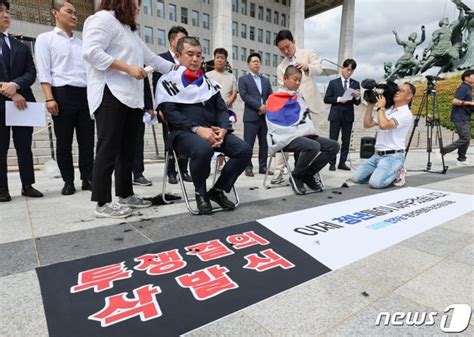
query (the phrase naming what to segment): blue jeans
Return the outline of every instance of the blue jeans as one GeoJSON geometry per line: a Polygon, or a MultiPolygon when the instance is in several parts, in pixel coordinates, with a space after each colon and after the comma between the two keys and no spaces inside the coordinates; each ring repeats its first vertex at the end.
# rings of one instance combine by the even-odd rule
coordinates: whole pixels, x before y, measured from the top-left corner
{"type": "Polygon", "coordinates": [[[389,186],[397,177],[401,168],[403,167],[405,157],[405,153],[397,153],[393,154],[382,156],[375,154],[357,168],[353,176],[352,180],[357,183],[364,183],[368,182],[371,187],[380,189],[389,186]]]}

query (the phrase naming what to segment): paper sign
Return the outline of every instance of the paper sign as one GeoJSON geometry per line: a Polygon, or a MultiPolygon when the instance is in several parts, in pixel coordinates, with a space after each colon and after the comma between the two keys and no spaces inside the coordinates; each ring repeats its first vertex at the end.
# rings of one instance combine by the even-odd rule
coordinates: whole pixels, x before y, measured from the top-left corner
{"type": "Polygon", "coordinates": [[[46,120],[45,107],[44,103],[27,102],[27,109],[23,110],[18,110],[15,105],[13,101],[6,101],[5,104],[5,126],[19,126],[42,127],[46,127],[46,120]]]}

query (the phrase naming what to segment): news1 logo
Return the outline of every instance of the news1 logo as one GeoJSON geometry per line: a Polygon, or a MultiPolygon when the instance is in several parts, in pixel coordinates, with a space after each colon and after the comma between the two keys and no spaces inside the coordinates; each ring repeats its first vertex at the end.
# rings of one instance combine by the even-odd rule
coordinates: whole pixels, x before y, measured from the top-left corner
{"type": "MultiPolygon", "coordinates": [[[[395,326],[401,326],[405,325],[410,326],[423,326],[421,325],[431,326],[435,324],[435,319],[438,315],[438,312],[395,312],[392,314],[388,312],[382,312],[377,315],[375,323],[377,327],[381,325],[386,326],[390,325],[395,326]]],[[[472,312],[470,305],[466,304],[451,304],[445,308],[444,313],[441,317],[440,326],[441,331],[448,333],[460,333],[467,329],[468,325],[469,325],[472,312]]]]}

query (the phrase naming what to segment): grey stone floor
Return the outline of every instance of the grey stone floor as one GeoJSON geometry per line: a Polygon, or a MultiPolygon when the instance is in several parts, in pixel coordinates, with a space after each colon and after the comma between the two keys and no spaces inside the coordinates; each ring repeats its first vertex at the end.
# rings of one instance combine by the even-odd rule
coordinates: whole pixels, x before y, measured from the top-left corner
{"type": "MultiPolygon", "coordinates": [[[[188,333],[189,336],[305,336],[328,335],[332,336],[355,335],[444,335],[439,328],[439,319],[446,306],[455,303],[467,303],[474,308],[474,211],[335,271],[317,278],[188,333]],[[391,326],[375,327],[376,315],[382,311],[440,312],[434,326],[391,326]]],[[[299,196],[294,195],[289,187],[267,190],[262,187],[263,175],[257,175],[253,178],[241,176],[236,184],[242,203],[233,213],[223,212],[207,216],[190,216],[183,203],[144,209],[138,214],[125,220],[95,219],[89,192],[78,191],[74,196],[60,196],[62,180],[48,178],[41,172],[36,172],[36,187],[45,193],[45,198],[31,199],[21,197],[18,172],[8,173],[13,202],[0,204],[0,336],[48,336],[47,329],[35,267],[145,244],[240,223],[251,220],[383,192],[363,186],[351,184],[350,188],[339,188],[352,174],[342,171],[332,172],[325,170],[323,175],[327,189],[322,193],[299,196]]],[[[407,185],[470,194],[474,193],[474,147],[468,153],[468,166],[457,167],[454,153],[445,157],[449,169],[446,175],[413,171],[425,169],[426,164],[426,152],[420,150],[412,151],[407,158],[408,170],[407,185]]],[[[144,196],[153,196],[160,192],[163,173],[163,164],[146,165],[145,175],[154,181],[153,187],[136,187],[135,192],[144,196]]],[[[474,317],[463,335],[474,335],[474,317]]],[[[440,170],[439,155],[434,153],[433,170],[440,170]]],[[[361,161],[355,152],[351,163],[355,168],[361,161]]],[[[174,185],[171,191],[179,192],[174,185]]]]}

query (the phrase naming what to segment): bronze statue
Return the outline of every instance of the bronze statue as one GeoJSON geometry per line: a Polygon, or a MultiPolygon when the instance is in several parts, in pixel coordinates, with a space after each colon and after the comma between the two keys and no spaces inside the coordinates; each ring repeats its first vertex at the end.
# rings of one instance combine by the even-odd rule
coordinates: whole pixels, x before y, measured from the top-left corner
{"type": "Polygon", "coordinates": [[[384,78],[386,79],[391,75],[392,71],[392,62],[384,62],[384,78]]]}
{"type": "Polygon", "coordinates": [[[467,31],[467,39],[463,45],[465,46],[460,60],[456,68],[459,70],[469,69],[474,67],[474,11],[466,5],[460,0],[453,0],[454,3],[465,11],[464,24],[463,30],[467,31]]]}
{"type": "Polygon", "coordinates": [[[402,77],[409,75],[414,75],[418,72],[419,68],[419,63],[415,57],[414,54],[416,47],[424,42],[425,38],[425,27],[421,25],[421,32],[422,32],[420,40],[417,42],[416,40],[417,36],[416,32],[411,33],[408,38],[408,41],[401,41],[395,29],[393,32],[395,36],[397,44],[401,45],[404,49],[404,53],[398,60],[396,64],[394,69],[388,79],[393,80],[397,78],[402,77]]]}

